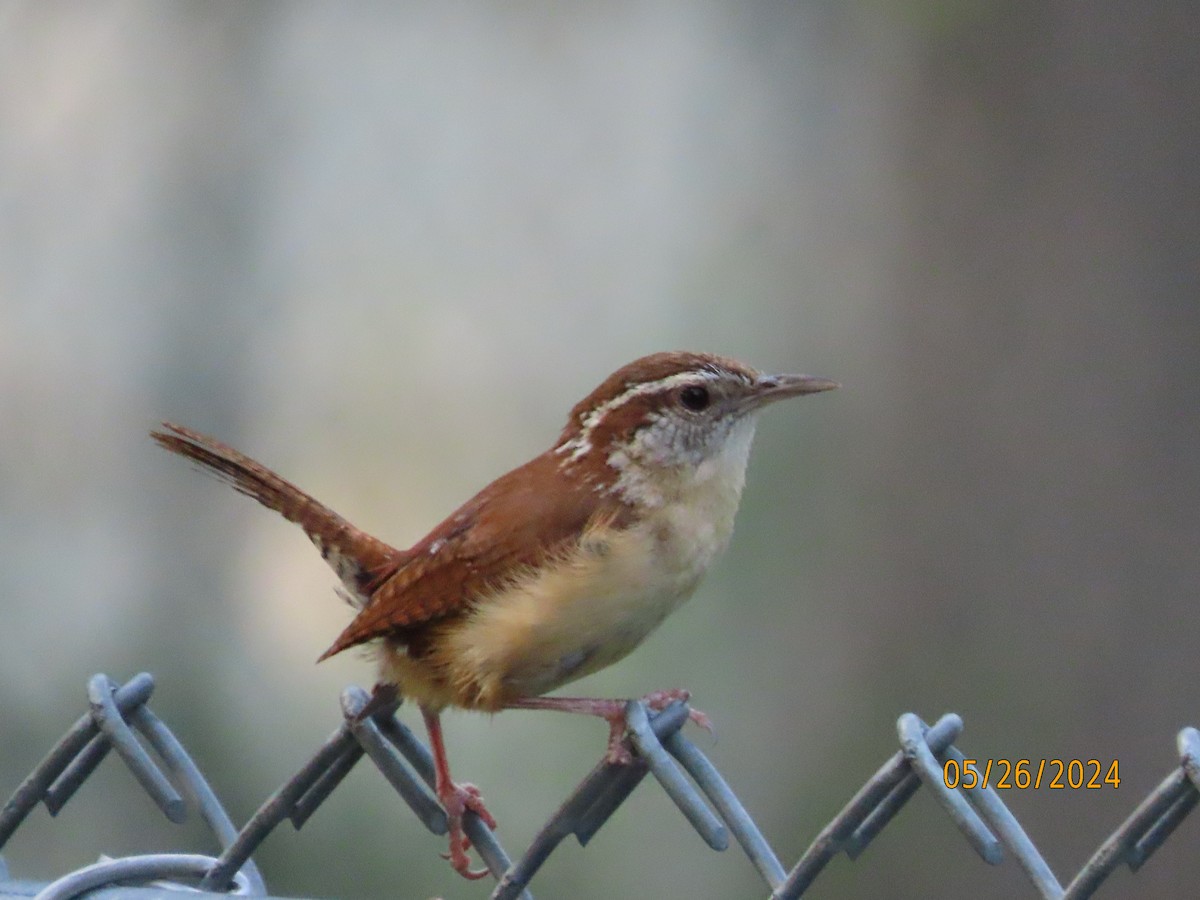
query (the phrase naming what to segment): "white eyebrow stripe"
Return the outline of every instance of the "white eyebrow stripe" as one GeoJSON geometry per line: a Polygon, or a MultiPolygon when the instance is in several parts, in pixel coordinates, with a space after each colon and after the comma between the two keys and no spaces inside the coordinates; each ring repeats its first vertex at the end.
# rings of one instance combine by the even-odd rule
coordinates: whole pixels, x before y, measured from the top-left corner
{"type": "Polygon", "coordinates": [[[719,379],[723,373],[714,369],[706,367],[676,373],[654,381],[633,384],[620,394],[591,410],[581,422],[580,434],[556,446],[553,452],[557,454],[570,453],[565,462],[576,461],[592,449],[591,434],[609,412],[625,404],[635,397],[670,389],[699,381],[713,381],[719,379]]]}

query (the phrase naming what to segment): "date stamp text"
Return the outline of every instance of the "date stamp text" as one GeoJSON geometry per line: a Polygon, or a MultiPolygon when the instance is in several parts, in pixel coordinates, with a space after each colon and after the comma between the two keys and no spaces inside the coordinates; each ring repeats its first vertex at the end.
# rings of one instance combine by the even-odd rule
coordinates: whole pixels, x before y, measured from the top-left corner
{"type": "Polygon", "coordinates": [[[951,758],[943,764],[943,782],[948,789],[967,789],[991,787],[998,790],[1014,789],[1087,789],[1118,788],[1120,783],[1118,760],[1105,763],[1097,759],[993,759],[979,760],[967,758],[960,762],[951,758]]]}

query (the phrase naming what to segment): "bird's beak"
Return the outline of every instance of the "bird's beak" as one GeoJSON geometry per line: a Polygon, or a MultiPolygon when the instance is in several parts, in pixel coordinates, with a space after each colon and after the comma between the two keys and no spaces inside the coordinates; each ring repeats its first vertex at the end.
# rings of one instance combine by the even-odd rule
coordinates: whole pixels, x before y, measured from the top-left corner
{"type": "Polygon", "coordinates": [[[751,408],[757,408],[782,399],[832,390],[840,387],[839,383],[825,378],[794,374],[780,374],[759,376],[750,399],[751,408]]]}

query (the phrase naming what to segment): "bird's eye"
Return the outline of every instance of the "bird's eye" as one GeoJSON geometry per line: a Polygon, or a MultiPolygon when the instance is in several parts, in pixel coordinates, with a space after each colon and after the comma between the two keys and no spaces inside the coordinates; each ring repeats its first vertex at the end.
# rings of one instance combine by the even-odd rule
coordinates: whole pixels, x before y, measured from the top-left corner
{"type": "Polygon", "coordinates": [[[679,401],[688,411],[698,412],[707,408],[711,402],[710,391],[705,387],[697,385],[691,385],[681,389],[679,393],[679,401]]]}

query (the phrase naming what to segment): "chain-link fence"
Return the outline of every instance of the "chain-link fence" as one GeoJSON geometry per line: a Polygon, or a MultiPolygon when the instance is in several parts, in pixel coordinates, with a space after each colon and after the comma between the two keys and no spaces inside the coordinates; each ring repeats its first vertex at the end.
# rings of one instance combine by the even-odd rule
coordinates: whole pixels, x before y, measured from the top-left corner
{"type": "MultiPolygon", "coordinates": [[[[1140,867],[1196,805],[1200,780],[1200,731],[1186,727],[1177,736],[1181,762],[1100,847],[1065,889],[999,796],[997,786],[1079,786],[1120,783],[1117,768],[1095,761],[974,761],[954,746],[964,723],[951,713],[929,727],[912,713],[898,719],[900,750],[884,763],[819,835],[790,870],[786,870],[750,816],[705,755],[679,732],[690,710],[679,702],[654,715],[638,700],[628,705],[628,744],[635,756],[631,765],[598,762],[514,863],[479,817],[468,812],[463,828],[497,882],[492,898],[530,898],[528,886],[558,844],[572,834],[584,846],[650,772],[687,820],[713,850],[726,850],[731,835],[759,872],[773,900],[800,897],[839,851],[854,860],[923,783],[927,785],[978,854],[990,864],[1000,864],[1007,848],[1032,882],[1035,897],[1077,899],[1089,897],[1118,866],[1140,867]]],[[[39,900],[66,900],[103,886],[112,900],[168,900],[183,890],[265,897],[267,886],[250,856],[285,818],[298,830],[362,758],[367,756],[427,829],[444,835],[448,822],[432,791],[435,770],[428,750],[395,715],[395,706],[362,715],[370,697],[358,687],[342,694],[343,723],[292,778],[266,799],[246,824],[238,830],[181,743],[147,706],[154,685],[150,674],[140,674],[122,686],[99,674],[88,681],[89,710],[67,732],[0,809],[0,850],[40,801],[54,816],[112,750],[171,822],[181,823],[194,807],[222,848],[219,856],[156,853],[101,861],[45,883],[12,880],[0,856],[0,898],[35,896],[39,900]]]]}

